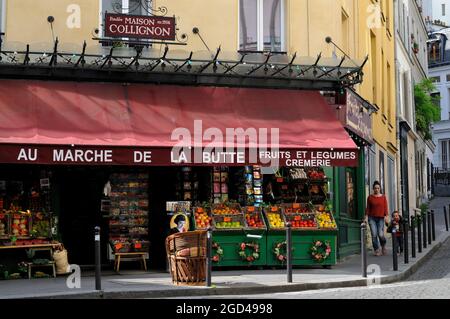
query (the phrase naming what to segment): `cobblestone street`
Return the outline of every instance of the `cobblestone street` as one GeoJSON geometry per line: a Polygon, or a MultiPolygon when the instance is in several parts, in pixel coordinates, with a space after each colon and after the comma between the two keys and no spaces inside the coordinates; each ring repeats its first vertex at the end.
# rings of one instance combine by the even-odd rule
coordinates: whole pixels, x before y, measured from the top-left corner
{"type": "Polygon", "coordinates": [[[441,299],[450,299],[450,240],[447,240],[445,244],[414,274],[404,282],[392,284],[367,287],[343,288],[312,291],[273,294],[267,295],[259,295],[233,296],[233,298],[253,298],[298,299],[395,299],[424,298],[441,299]]]}

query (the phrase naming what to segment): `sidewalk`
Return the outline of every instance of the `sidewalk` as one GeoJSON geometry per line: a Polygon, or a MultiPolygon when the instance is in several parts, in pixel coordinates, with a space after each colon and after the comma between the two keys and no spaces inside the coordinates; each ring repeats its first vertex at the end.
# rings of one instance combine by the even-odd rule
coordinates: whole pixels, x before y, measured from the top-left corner
{"type": "MultiPolygon", "coordinates": [[[[247,294],[270,293],[356,286],[366,286],[368,281],[361,276],[361,259],[359,255],[354,255],[330,269],[294,269],[293,283],[286,284],[286,270],[250,270],[228,271],[214,271],[212,275],[213,287],[179,287],[172,285],[169,274],[160,272],[148,272],[124,271],[119,275],[112,273],[104,273],[102,279],[102,292],[95,291],[95,278],[92,273],[83,274],[80,289],[69,289],[66,285],[66,277],[51,279],[13,280],[0,281],[0,298],[149,298],[247,294]]],[[[392,255],[390,250],[387,256],[375,257],[369,250],[368,257],[368,273],[370,278],[373,269],[380,268],[380,279],[382,284],[403,280],[416,271],[450,236],[450,232],[446,232],[442,207],[450,202],[449,198],[436,198],[431,204],[430,209],[434,209],[436,218],[436,240],[414,258],[410,258],[409,264],[405,265],[401,256],[399,260],[398,271],[394,272],[392,266],[392,255]]]]}

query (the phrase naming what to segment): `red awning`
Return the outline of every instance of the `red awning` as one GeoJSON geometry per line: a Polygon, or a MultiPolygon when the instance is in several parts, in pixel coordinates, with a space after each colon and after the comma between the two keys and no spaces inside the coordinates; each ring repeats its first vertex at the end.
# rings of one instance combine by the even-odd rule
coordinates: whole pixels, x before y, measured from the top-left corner
{"type": "MultiPolygon", "coordinates": [[[[153,165],[194,164],[179,161],[179,153],[175,157],[171,151],[185,132],[189,133],[189,144],[194,147],[244,147],[248,150],[257,147],[278,146],[282,164],[296,166],[302,162],[291,163],[293,159],[302,160],[323,160],[327,162],[305,162],[311,164],[326,164],[332,166],[357,166],[357,148],[322,97],[318,92],[286,90],[175,86],[135,84],[53,82],[18,80],[1,80],[0,85],[0,162],[8,163],[75,164],[102,164],[153,165]],[[246,139],[244,143],[235,138],[227,143],[226,137],[227,129],[243,128],[248,133],[256,132],[257,140],[253,141],[246,139]],[[207,137],[208,133],[214,133],[213,144],[207,137]],[[278,141],[271,136],[278,131],[278,141]],[[263,136],[268,136],[267,144],[263,141],[263,136]],[[223,136],[223,143],[220,138],[220,132],[223,136]]],[[[226,164],[241,164],[234,161],[226,164]]],[[[275,156],[266,152],[264,156],[275,156]]],[[[244,163],[249,164],[247,156],[244,163]]]]}

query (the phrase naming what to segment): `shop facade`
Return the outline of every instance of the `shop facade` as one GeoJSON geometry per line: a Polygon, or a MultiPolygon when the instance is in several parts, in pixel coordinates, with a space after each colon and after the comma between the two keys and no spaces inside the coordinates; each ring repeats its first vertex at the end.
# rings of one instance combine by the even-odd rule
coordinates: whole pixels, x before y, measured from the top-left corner
{"type": "MultiPolygon", "coordinates": [[[[11,41],[19,38],[15,26],[8,25],[5,44],[0,43],[0,127],[0,186],[5,233],[2,245],[19,245],[56,240],[63,242],[68,249],[70,262],[85,265],[93,263],[93,228],[100,225],[103,260],[109,260],[114,252],[141,251],[148,253],[151,268],[164,268],[166,261],[164,239],[172,232],[205,228],[210,225],[215,229],[217,266],[275,266],[283,264],[284,233],[288,221],[294,228],[294,265],[333,265],[339,257],[356,252],[359,238],[356,228],[363,214],[365,194],[365,148],[370,142],[370,123],[366,123],[369,108],[363,99],[348,94],[343,113],[336,113],[319,92],[338,92],[362,83],[363,68],[367,61],[348,61],[344,58],[303,57],[281,51],[284,46],[260,51],[222,51],[221,47],[207,52],[195,51],[187,33],[177,34],[180,20],[147,7],[141,20],[128,18],[132,10],[114,6],[114,12],[106,13],[102,5],[101,19],[95,37],[81,46],[63,46],[56,37],[50,49],[11,41]],[[39,236],[33,228],[37,215],[46,231],[39,236]],[[313,259],[315,248],[326,254],[326,261],[313,259]],[[140,21],[159,27],[154,29],[140,25],[140,21]],[[187,51],[173,50],[186,45],[187,51]]],[[[97,11],[89,0],[88,22],[97,27],[97,11]]],[[[16,14],[18,8],[8,4],[8,12],[16,14]]],[[[237,43],[231,36],[214,38],[237,43]]],[[[84,38],[88,32],[84,26],[79,30],[84,38]]],[[[200,30],[195,26],[192,32],[198,36],[200,30]]],[[[144,1],[134,1],[142,9],[144,1]]]]}
{"type": "MultiPolygon", "coordinates": [[[[69,250],[72,262],[88,265],[93,261],[93,227],[99,225],[102,229],[102,255],[107,261],[113,251],[148,251],[151,265],[157,269],[165,266],[164,240],[174,226],[173,213],[184,213],[187,218],[186,231],[205,227],[196,214],[200,208],[212,219],[218,239],[229,261],[217,266],[268,265],[282,265],[283,261],[276,259],[275,247],[282,244],[287,221],[293,223],[298,239],[298,265],[316,264],[309,254],[311,242],[320,238],[332,245],[331,265],[337,261],[338,225],[334,222],[332,196],[340,186],[335,167],[342,166],[349,170],[359,165],[361,153],[319,92],[279,90],[132,84],[59,82],[32,80],[2,80],[1,94],[3,131],[0,160],[2,164],[3,208],[8,216],[20,215],[29,211],[31,217],[42,213],[48,221],[48,233],[44,236],[21,233],[15,244],[26,244],[38,237],[61,240],[69,250]],[[246,132],[248,141],[234,140],[230,151],[219,153],[228,141],[220,139],[229,127],[260,130],[256,138],[263,138],[262,132],[278,131],[276,135],[268,135],[268,140],[253,145],[259,149],[256,162],[251,159],[251,131],[246,132]],[[255,260],[240,260],[238,245],[249,241],[248,233],[264,238],[258,249],[264,249],[266,257],[255,260]],[[221,213],[214,213],[224,202],[228,208],[240,204],[239,214],[226,221],[221,213]],[[190,147],[200,142],[201,153],[200,162],[196,162],[196,148],[175,148],[186,132],[190,147]],[[35,208],[31,205],[33,196],[38,199],[35,208]],[[278,212],[279,220],[267,217],[278,212]],[[177,209],[166,208],[175,201],[177,209]],[[324,120],[328,123],[325,131],[321,126],[324,120]],[[195,126],[201,120],[202,130],[195,126]],[[268,141],[275,143],[276,147],[268,146],[268,141]],[[214,136],[207,133],[216,130],[214,136]],[[180,133],[172,141],[175,132],[180,133]],[[200,141],[194,138],[199,133],[200,141]]],[[[4,244],[11,245],[11,238],[5,238],[4,244]]]]}

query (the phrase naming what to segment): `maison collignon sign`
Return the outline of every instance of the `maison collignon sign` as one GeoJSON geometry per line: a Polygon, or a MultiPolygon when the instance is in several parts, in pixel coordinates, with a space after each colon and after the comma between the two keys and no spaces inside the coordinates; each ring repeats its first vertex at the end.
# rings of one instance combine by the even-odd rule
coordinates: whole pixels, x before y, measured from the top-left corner
{"type": "Polygon", "coordinates": [[[139,16],[135,15],[115,14],[105,13],[105,35],[108,37],[123,37],[140,38],[164,40],[175,40],[175,30],[176,26],[174,17],[139,16]]]}

